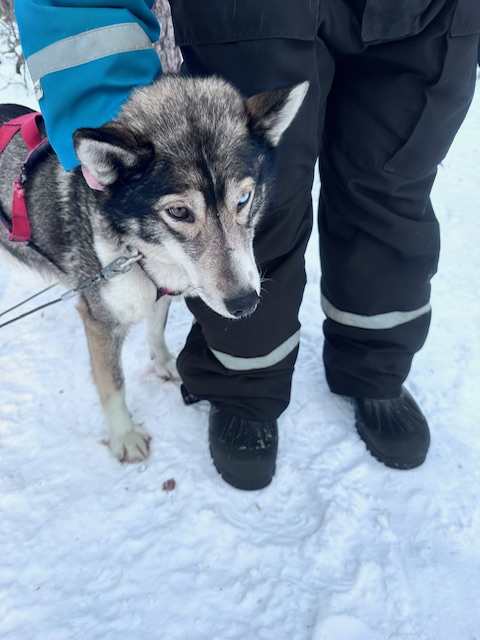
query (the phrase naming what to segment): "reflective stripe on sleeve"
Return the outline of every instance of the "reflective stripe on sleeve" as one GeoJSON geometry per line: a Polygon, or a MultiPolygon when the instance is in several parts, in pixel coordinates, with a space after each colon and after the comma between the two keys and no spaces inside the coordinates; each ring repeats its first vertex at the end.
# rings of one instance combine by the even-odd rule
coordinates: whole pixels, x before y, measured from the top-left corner
{"type": "Polygon", "coordinates": [[[211,349],[213,354],[225,368],[235,371],[242,371],[264,369],[272,366],[280,362],[292,352],[298,346],[300,339],[300,329],[284,342],[269,353],[263,356],[259,356],[248,358],[244,358],[231,355],[211,349]]]}
{"type": "Polygon", "coordinates": [[[340,324],[353,327],[372,330],[381,330],[390,329],[414,320],[430,311],[431,307],[430,303],[411,311],[395,311],[369,316],[364,316],[348,312],[341,311],[335,307],[322,295],[322,308],[328,318],[340,324]]]}
{"type": "Polygon", "coordinates": [[[138,23],[123,23],[91,30],[60,40],[27,57],[27,63],[30,74],[34,83],[48,74],[52,73],[100,59],[107,56],[133,51],[151,49],[152,44],[148,36],[138,23]]]}

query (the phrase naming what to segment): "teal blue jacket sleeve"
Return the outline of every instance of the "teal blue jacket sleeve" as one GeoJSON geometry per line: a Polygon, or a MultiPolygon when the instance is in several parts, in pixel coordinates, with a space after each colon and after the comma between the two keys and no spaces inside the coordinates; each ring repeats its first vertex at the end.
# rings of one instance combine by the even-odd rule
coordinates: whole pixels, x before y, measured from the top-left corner
{"type": "Polygon", "coordinates": [[[160,62],[152,44],[159,38],[159,25],[151,9],[154,0],[15,0],[15,10],[23,50],[46,126],[49,139],[65,170],[70,170],[79,164],[73,146],[73,134],[79,127],[99,127],[115,117],[130,94],[137,87],[151,83],[161,72],[160,62]]]}

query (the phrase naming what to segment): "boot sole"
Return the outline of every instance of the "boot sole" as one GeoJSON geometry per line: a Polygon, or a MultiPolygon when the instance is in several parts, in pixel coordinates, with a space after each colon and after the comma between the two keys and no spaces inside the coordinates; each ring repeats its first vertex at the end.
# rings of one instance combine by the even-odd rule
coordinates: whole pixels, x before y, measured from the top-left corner
{"type": "Polygon", "coordinates": [[[388,457],[381,453],[367,441],[358,426],[356,425],[357,432],[365,444],[367,449],[374,458],[388,467],[399,470],[409,470],[421,466],[424,462],[426,458],[426,454],[415,459],[407,461],[397,459],[393,457],[388,457]]]}
{"type": "Polygon", "coordinates": [[[224,481],[235,488],[242,490],[250,491],[263,489],[271,483],[275,472],[275,467],[272,472],[267,475],[259,477],[240,477],[229,472],[221,468],[217,463],[210,448],[210,452],[214,466],[218,473],[220,474],[224,481]]]}

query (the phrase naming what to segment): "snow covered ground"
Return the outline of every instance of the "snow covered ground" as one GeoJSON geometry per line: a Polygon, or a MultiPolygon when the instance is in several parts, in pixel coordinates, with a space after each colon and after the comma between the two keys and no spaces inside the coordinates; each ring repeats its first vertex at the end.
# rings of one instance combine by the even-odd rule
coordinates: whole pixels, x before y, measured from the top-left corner
{"type": "MultiPolygon", "coordinates": [[[[121,466],[100,442],[106,433],[90,372],[83,330],[73,302],[62,303],[0,331],[0,634],[1,640],[478,640],[480,636],[480,340],[480,224],[480,92],[439,174],[432,198],[444,232],[440,272],[434,280],[433,322],[428,342],[415,361],[408,384],[427,414],[432,430],[432,448],[424,466],[406,473],[388,469],[371,458],[354,430],[351,406],[327,391],[321,363],[321,314],[319,310],[319,271],[315,239],[311,242],[307,257],[309,283],[302,309],[303,339],[294,381],[292,404],[282,418],[277,473],[271,486],[260,492],[240,492],[223,483],[209,458],[206,426],[208,407],[203,403],[186,408],[174,383],[163,383],[149,371],[142,326],[133,330],[125,348],[128,400],[137,422],[143,422],[153,436],[151,457],[146,465],[121,466]],[[172,478],[177,482],[174,491],[162,491],[163,482],[172,478]]],[[[0,311],[41,288],[37,280],[3,265],[0,269],[0,311]]],[[[176,304],[167,333],[173,349],[179,350],[192,320],[182,304],[176,304]]],[[[0,81],[1,100],[32,103],[19,84],[7,89],[0,81]]]]}

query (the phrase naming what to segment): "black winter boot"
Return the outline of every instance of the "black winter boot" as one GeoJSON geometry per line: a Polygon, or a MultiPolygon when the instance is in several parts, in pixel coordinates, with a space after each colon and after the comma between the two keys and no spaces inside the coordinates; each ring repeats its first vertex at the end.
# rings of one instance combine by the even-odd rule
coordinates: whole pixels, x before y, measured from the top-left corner
{"type": "Polygon", "coordinates": [[[389,467],[400,469],[410,469],[421,465],[426,457],[430,442],[430,436],[428,424],[419,407],[409,392],[403,386],[399,395],[393,397],[375,398],[353,398],[357,430],[369,450],[375,458],[389,467]]]}
{"type": "Polygon", "coordinates": [[[276,420],[268,421],[255,421],[232,415],[212,405],[209,418],[209,433],[210,451],[216,468],[226,482],[239,489],[248,490],[262,489],[270,483],[274,474],[278,442],[278,429],[276,420]]]}

